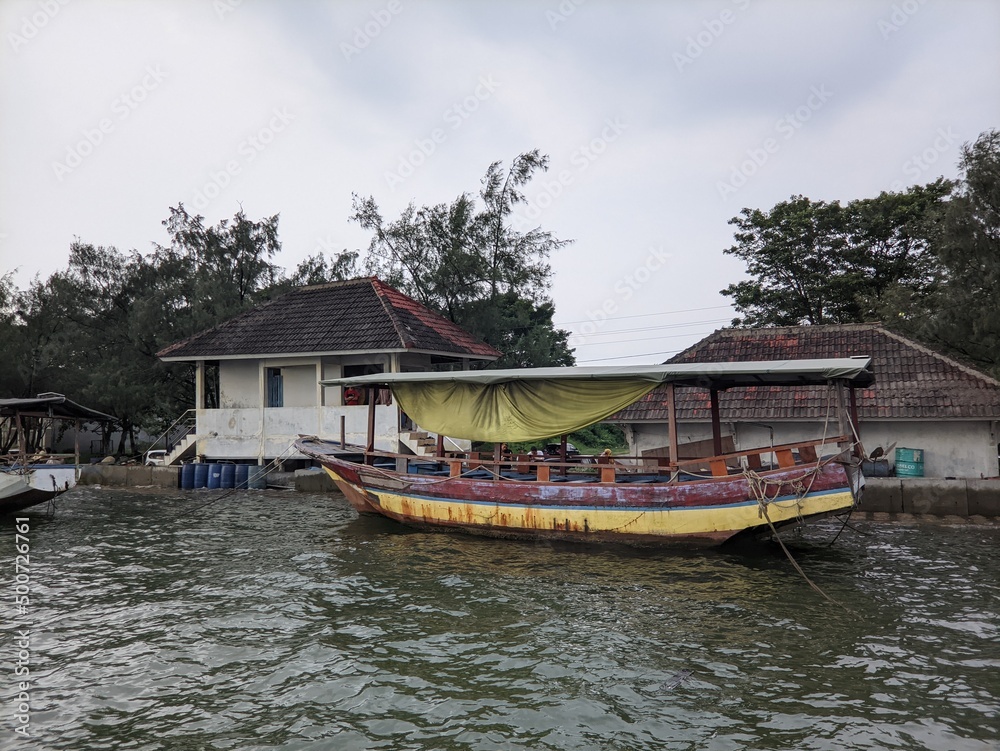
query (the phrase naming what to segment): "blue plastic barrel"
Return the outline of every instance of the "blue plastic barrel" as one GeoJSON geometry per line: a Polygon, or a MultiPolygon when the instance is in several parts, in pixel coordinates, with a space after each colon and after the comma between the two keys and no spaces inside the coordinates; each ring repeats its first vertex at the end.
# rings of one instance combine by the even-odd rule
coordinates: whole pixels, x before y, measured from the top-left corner
{"type": "Polygon", "coordinates": [[[222,465],[216,464],[208,464],[208,472],[207,485],[208,489],[217,489],[221,487],[221,481],[222,465]]]}
{"type": "Polygon", "coordinates": [[[248,483],[250,489],[264,489],[267,487],[266,482],[266,466],[251,466],[249,473],[248,483]]]}
{"type": "Polygon", "coordinates": [[[195,486],[195,469],[197,465],[193,464],[185,464],[181,466],[180,481],[180,487],[183,489],[193,489],[195,486]]]}
{"type": "Polygon", "coordinates": [[[248,487],[249,469],[250,469],[249,465],[243,464],[234,465],[235,469],[234,488],[246,489],[248,487]]]}
{"type": "Polygon", "coordinates": [[[198,464],[194,464],[194,479],[193,488],[198,489],[207,487],[209,464],[200,463],[198,464]]]}
{"type": "Polygon", "coordinates": [[[224,489],[230,489],[235,487],[235,481],[236,465],[232,464],[221,464],[221,474],[220,487],[224,489]]]}

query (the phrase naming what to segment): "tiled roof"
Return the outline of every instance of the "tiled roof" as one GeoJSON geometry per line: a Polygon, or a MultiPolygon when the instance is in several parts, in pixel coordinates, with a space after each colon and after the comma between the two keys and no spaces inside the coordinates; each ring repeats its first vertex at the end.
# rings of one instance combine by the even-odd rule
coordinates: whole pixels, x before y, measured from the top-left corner
{"type": "Polygon", "coordinates": [[[374,277],[298,288],[212,328],[169,346],[157,353],[160,358],[193,359],[284,354],[327,353],[413,349],[481,359],[496,359],[501,353],[441,316],[374,277]]]}
{"type": "MultiPolygon", "coordinates": [[[[870,356],[876,381],[873,387],[856,391],[859,419],[1000,419],[1000,382],[873,323],[748,329],[721,329],[672,358],[669,362],[715,362],[870,356]]],[[[821,387],[778,388],[758,387],[720,392],[720,412],[723,420],[760,421],[787,419],[824,419],[827,414],[827,390],[821,387]]],[[[608,421],[662,421],[668,419],[663,390],[659,388],[608,421]]],[[[707,389],[677,389],[677,420],[710,420],[710,397],[707,389]]],[[[831,415],[836,415],[836,403],[832,405],[831,415]]]]}

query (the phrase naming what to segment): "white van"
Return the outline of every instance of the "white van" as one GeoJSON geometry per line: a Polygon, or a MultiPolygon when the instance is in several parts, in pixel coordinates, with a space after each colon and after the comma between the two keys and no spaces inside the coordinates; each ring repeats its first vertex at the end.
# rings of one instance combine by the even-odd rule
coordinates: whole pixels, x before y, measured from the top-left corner
{"type": "Polygon", "coordinates": [[[166,466],[167,450],[151,450],[146,452],[144,463],[147,466],[166,466]]]}

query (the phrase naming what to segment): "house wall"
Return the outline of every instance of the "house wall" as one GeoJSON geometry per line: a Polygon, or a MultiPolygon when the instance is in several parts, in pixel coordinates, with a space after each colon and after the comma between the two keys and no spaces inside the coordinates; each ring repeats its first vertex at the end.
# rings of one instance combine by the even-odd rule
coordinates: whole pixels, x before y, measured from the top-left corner
{"type": "Polygon", "coordinates": [[[235,409],[256,407],[260,402],[260,362],[256,360],[224,360],[219,362],[220,400],[220,407],[224,409],[235,409]]]}
{"type": "MultiPolygon", "coordinates": [[[[362,445],[367,441],[368,406],[343,406],[341,387],[319,387],[319,380],[341,377],[347,365],[380,365],[386,373],[398,370],[418,371],[431,369],[431,356],[424,354],[373,354],[336,357],[295,357],[266,359],[224,360],[219,363],[220,393],[220,409],[201,409],[197,414],[198,454],[212,460],[264,460],[283,455],[299,434],[306,434],[339,441],[341,415],[345,418],[346,442],[362,445]],[[283,397],[283,407],[262,407],[264,368],[281,368],[283,397]]],[[[375,445],[377,449],[394,452],[399,450],[399,411],[396,405],[376,405],[375,445]]]]}
{"type": "MultiPolygon", "coordinates": [[[[197,453],[209,460],[266,460],[281,456],[288,458],[302,458],[297,452],[288,453],[288,449],[299,435],[315,435],[324,439],[340,440],[340,416],[345,417],[346,442],[364,445],[367,439],[368,406],[346,406],[324,407],[302,407],[199,410],[197,415],[199,436],[197,453]]],[[[398,411],[395,405],[376,406],[375,445],[379,450],[394,451],[398,450],[398,411]]]]}
{"type": "MultiPolygon", "coordinates": [[[[924,477],[950,477],[975,478],[998,476],[998,425],[991,421],[882,421],[870,420],[862,422],[860,432],[862,442],[869,453],[879,446],[886,450],[894,442],[898,448],[924,449],[924,477]]],[[[722,423],[723,434],[732,436],[737,450],[817,439],[823,437],[824,423],[798,422],[772,422],[766,425],[749,423],[722,423]]],[[[666,423],[634,423],[627,430],[631,454],[666,446],[668,442],[668,427],[666,423]]],[[[711,427],[708,422],[690,423],[678,423],[678,442],[684,443],[712,438],[711,427]]],[[[838,430],[836,422],[827,425],[827,435],[835,434],[838,430]]],[[[835,444],[824,446],[824,453],[834,452],[835,444]]],[[[894,450],[889,456],[890,464],[894,463],[894,450]]]]}
{"type": "Polygon", "coordinates": [[[286,366],[280,366],[283,384],[283,408],[289,408],[318,406],[320,372],[315,359],[307,364],[286,366]]]}

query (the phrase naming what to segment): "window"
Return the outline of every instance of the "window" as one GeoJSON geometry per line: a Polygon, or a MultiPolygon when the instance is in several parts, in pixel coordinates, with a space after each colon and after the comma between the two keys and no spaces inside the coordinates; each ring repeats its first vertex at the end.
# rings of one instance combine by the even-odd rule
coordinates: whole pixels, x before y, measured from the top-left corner
{"type": "Polygon", "coordinates": [[[265,380],[266,382],[266,407],[283,407],[283,382],[280,368],[267,368],[265,380]]]}

